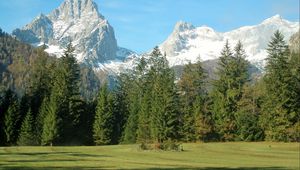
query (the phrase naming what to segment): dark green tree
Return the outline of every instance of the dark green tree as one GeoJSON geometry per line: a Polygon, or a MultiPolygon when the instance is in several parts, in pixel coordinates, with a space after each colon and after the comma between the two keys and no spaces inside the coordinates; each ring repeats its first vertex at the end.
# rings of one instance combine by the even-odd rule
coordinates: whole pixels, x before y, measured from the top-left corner
{"type": "Polygon", "coordinates": [[[215,140],[214,124],[213,117],[210,111],[209,110],[210,100],[208,97],[204,98],[202,97],[204,96],[197,96],[194,102],[193,103],[193,112],[195,132],[195,139],[198,141],[202,141],[207,142],[205,141],[215,140]],[[205,101],[202,100],[204,99],[205,101]]]}
{"type": "Polygon", "coordinates": [[[139,103],[137,89],[135,78],[133,74],[129,74],[132,73],[130,72],[127,74],[123,74],[121,77],[122,87],[121,87],[123,92],[122,93],[124,101],[123,105],[126,110],[126,115],[124,115],[124,131],[122,137],[122,143],[134,143],[136,142],[137,128],[138,115],[139,107],[139,103]]]}
{"type": "Polygon", "coordinates": [[[5,116],[10,105],[17,100],[17,97],[12,90],[8,89],[9,90],[5,90],[1,91],[0,115],[0,145],[3,146],[7,144],[6,141],[6,137],[4,129],[5,129],[5,116]]]}
{"type": "Polygon", "coordinates": [[[113,136],[114,125],[115,121],[114,112],[114,101],[113,96],[108,90],[107,84],[105,84],[100,90],[98,102],[95,115],[95,120],[93,126],[93,131],[94,143],[97,145],[104,145],[111,144],[113,136]]]}
{"type": "Polygon", "coordinates": [[[207,77],[205,72],[200,61],[196,62],[198,63],[192,64],[190,63],[184,67],[183,73],[178,83],[182,108],[181,110],[182,114],[182,128],[181,132],[184,140],[187,141],[197,141],[199,135],[200,134],[196,133],[202,131],[199,128],[202,126],[200,122],[202,122],[205,117],[204,109],[205,105],[205,98],[207,98],[206,86],[205,82],[207,77]],[[197,126],[196,124],[197,121],[197,126]]]}
{"type": "Polygon", "coordinates": [[[35,124],[31,110],[30,108],[25,118],[23,121],[20,131],[17,143],[20,146],[33,146],[38,144],[38,143],[35,132],[35,124]]]}
{"type": "Polygon", "coordinates": [[[18,100],[15,98],[10,104],[7,110],[4,114],[4,125],[3,123],[4,129],[4,134],[5,138],[4,138],[6,146],[7,145],[14,145],[16,142],[18,133],[17,124],[20,118],[19,111],[19,107],[18,100]]]}
{"type": "Polygon", "coordinates": [[[221,53],[221,56],[219,60],[219,65],[217,73],[218,79],[213,84],[213,89],[212,96],[213,102],[212,111],[214,115],[215,119],[216,127],[220,135],[221,139],[226,141],[235,140],[237,137],[237,129],[236,118],[235,114],[237,110],[237,103],[242,96],[242,92],[243,86],[248,80],[248,67],[249,67],[248,63],[245,59],[245,55],[244,51],[240,42],[236,45],[234,55],[231,51],[228,41],[227,41],[221,53]]]}
{"type": "Polygon", "coordinates": [[[142,96],[140,108],[138,120],[137,140],[137,141],[143,143],[148,143],[152,142],[151,139],[151,122],[150,118],[151,106],[151,95],[149,89],[148,91],[144,92],[143,96],[142,96]]]}
{"type": "Polygon", "coordinates": [[[45,110],[46,113],[43,119],[43,130],[41,136],[41,144],[44,145],[48,145],[52,146],[57,143],[57,140],[59,136],[59,130],[58,132],[59,127],[59,123],[60,121],[57,114],[58,114],[58,110],[59,106],[57,102],[56,96],[53,94],[51,94],[51,96],[49,100],[45,100],[43,101],[48,101],[41,107],[44,111],[45,110]]]}
{"type": "MultiPolygon", "coordinates": [[[[141,59],[136,67],[125,75],[123,75],[123,87],[125,94],[125,102],[127,106],[128,114],[127,120],[125,126],[123,138],[123,143],[134,143],[138,140],[137,139],[142,140],[140,136],[136,136],[141,134],[141,128],[143,127],[139,127],[139,123],[141,125],[142,121],[143,121],[147,118],[143,116],[148,116],[146,112],[145,114],[142,109],[142,103],[143,97],[146,92],[147,88],[146,80],[148,71],[146,67],[147,67],[147,62],[145,58],[141,58],[141,59]]],[[[149,126],[144,124],[143,124],[143,126],[149,126]]]]}
{"type": "Polygon", "coordinates": [[[276,31],[270,42],[268,46],[268,53],[266,69],[266,73],[264,77],[264,80],[267,87],[266,90],[266,94],[263,107],[263,112],[262,121],[264,125],[265,134],[267,140],[278,141],[290,141],[294,139],[295,133],[291,134],[290,132],[295,124],[299,118],[297,111],[299,111],[297,98],[300,98],[297,94],[297,78],[293,76],[293,72],[291,68],[291,63],[289,63],[290,52],[282,34],[278,31],[276,31]]]}
{"type": "Polygon", "coordinates": [[[168,67],[168,63],[165,55],[164,57],[156,46],[153,51],[151,55],[150,67],[151,67],[149,72],[150,80],[152,80],[151,95],[151,110],[150,114],[151,126],[151,134],[153,141],[161,143],[167,140],[174,140],[178,138],[179,128],[179,114],[178,110],[179,100],[177,92],[177,89],[175,85],[175,80],[174,71],[168,67]]]}
{"type": "Polygon", "coordinates": [[[84,104],[80,97],[78,84],[79,80],[79,66],[73,54],[74,49],[70,43],[65,51],[63,56],[58,60],[55,68],[54,69],[51,84],[52,84],[49,101],[52,104],[51,109],[47,109],[47,113],[42,116],[46,119],[46,117],[56,118],[61,121],[56,121],[55,124],[59,124],[55,131],[58,131],[58,140],[55,140],[60,144],[80,144],[81,138],[79,132],[79,122],[81,114],[84,114],[84,104]]]}
{"type": "Polygon", "coordinates": [[[244,86],[242,99],[238,101],[238,108],[236,114],[236,118],[238,130],[238,135],[240,140],[245,141],[260,141],[264,139],[264,134],[262,129],[259,123],[259,118],[261,115],[261,108],[262,98],[260,86],[256,84],[255,85],[247,84],[248,85],[244,86]]]}

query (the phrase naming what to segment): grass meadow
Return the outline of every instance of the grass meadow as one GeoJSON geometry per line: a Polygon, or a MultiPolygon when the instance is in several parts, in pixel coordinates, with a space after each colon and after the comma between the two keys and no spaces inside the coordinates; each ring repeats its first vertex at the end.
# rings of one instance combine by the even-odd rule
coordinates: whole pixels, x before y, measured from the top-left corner
{"type": "Polygon", "coordinates": [[[147,169],[151,170],[162,169],[197,169],[208,170],[219,169],[232,170],[236,169],[249,170],[253,170],[257,169],[266,170],[299,169],[300,160],[299,143],[273,143],[261,142],[257,143],[237,142],[232,143],[205,143],[183,144],[184,151],[180,152],[170,151],[156,151],[158,150],[144,151],[139,149],[138,145],[93,146],[67,147],[0,147],[0,169],[18,170],[33,169],[41,169],[45,170],[56,169],[54,170],[63,169],[69,170],[74,169],[84,170],[92,169],[147,169]]]}

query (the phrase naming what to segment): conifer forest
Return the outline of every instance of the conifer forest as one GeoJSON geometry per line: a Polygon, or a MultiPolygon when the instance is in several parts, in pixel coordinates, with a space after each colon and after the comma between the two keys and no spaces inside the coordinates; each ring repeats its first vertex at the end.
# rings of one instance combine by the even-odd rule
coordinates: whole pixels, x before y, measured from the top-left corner
{"type": "Polygon", "coordinates": [[[0,31],[0,146],[63,146],[86,145],[139,144],[145,148],[152,145],[164,149],[170,148],[178,143],[185,142],[266,141],[300,142],[300,62],[299,51],[291,49],[280,30],[274,33],[268,44],[266,65],[261,75],[251,76],[250,64],[247,60],[243,44],[239,42],[233,46],[227,41],[224,45],[217,62],[217,67],[212,78],[203,66],[203,62],[199,58],[198,62],[185,65],[180,72],[169,65],[165,55],[156,46],[152,51],[149,57],[141,57],[133,69],[128,70],[115,76],[111,76],[105,79],[99,79],[92,69],[78,62],[73,54],[74,48],[70,41],[62,57],[58,58],[51,56],[44,52],[44,46],[36,48],[21,42],[7,33],[0,31]]]}

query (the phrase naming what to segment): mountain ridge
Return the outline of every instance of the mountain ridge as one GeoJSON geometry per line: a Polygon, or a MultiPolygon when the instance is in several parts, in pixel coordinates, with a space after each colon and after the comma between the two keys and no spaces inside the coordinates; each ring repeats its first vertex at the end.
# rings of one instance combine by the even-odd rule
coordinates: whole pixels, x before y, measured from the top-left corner
{"type": "MultiPolygon", "coordinates": [[[[28,24],[21,29],[17,29],[12,33],[20,40],[37,46],[45,44],[49,47],[45,51],[58,57],[62,54],[64,48],[70,40],[76,48],[75,54],[79,62],[85,63],[96,70],[104,70],[115,73],[119,73],[125,70],[133,68],[138,58],[148,56],[149,52],[138,55],[133,51],[118,46],[113,27],[109,23],[107,19],[99,12],[97,4],[92,0],[65,0],[60,6],[47,15],[41,14],[28,24]]],[[[190,62],[194,63],[200,58],[201,61],[214,60],[218,58],[226,40],[228,40],[232,48],[240,40],[243,44],[249,61],[260,68],[264,67],[267,54],[266,48],[269,41],[274,32],[278,29],[283,33],[287,42],[291,36],[299,30],[299,22],[291,22],[282,18],[279,14],[263,20],[260,24],[249,26],[245,26],[226,32],[219,32],[208,26],[195,27],[193,24],[182,21],[177,22],[174,27],[173,31],[159,47],[163,54],[166,54],[170,66],[184,65],[190,62]]]]}
{"type": "MultiPolygon", "coordinates": [[[[127,57],[117,55],[119,49],[113,28],[105,17],[99,12],[97,4],[92,0],[65,0],[60,6],[47,15],[41,14],[30,23],[24,26],[23,28],[14,30],[12,34],[22,41],[28,43],[38,46],[44,44],[45,44],[49,47],[45,50],[49,53],[54,55],[61,56],[65,47],[71,40],[76,50],[75,53],[78,61],[96,67],[99,63],[119,58],[123,58],[127,57]]],[[[132,52],[128,50],[128,54],[132,52]]]]}
{"type": "Polygon", "coordinates": [[[226,40],[229,40],[232,47],[240,40],[244,45],[248,60],[259,65],[264,65],[265,59],[267,55],[266,48],[269,41],[274,32],[278,29],[283,33],[287,42],[291,36],[299,30],[299,22],[291,22],[284,19],[278,14],[265,20],[259,24],[251,26],[245,26],[226,32],[216,32],[213,28],[206,26],[202,26],[198,27],[190,26],[191,29],[187,29],[178,31],[178,24],[187,25],[193,25],[181,21],[175,25],[174,30],[166,40],[159,46],[163,53],[166,53],[168,59],[171,65],[180,65],[188,63],[189,61],[194,62],[200,57],[202,61],[217,59],[222,48],[226,40]]]}

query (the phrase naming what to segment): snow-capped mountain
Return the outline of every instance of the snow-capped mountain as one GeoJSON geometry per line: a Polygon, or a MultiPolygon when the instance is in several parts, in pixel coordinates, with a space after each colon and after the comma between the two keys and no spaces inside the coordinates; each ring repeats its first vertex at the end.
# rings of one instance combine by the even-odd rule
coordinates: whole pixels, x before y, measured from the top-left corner
{"type": "Polygon", "coordinates": [[[99,13],[97,5],[93,0],[65,0],[60,6],[48,15],[41,14],[30,23],[21,29],[16,29],[13,33],[17,38],[25,42],[37,45],[45,43],[48,47],[46,50],[49,54],[61,55],[67,44],[71,41],[76,49],[75,53],[79,62],[84,62],[93,66],[96,66],[100,63],[108,61],[108,60],[123,59],[128,55],[134,54],[133,52],[123,48],[119,48],[117,45],[117,41],[115,37],[114,30],[107,20],[99,13]]]}
{"type": "Polygon", "coordinates": [[[239,40],[243,43],[247,56],[247,58],[250,62],[259,66],[263,64],[267,54],[266,48],[271,37],[274,33],[277,30],[281,31],[285,37],[287,43],[291,36],[299,30],[299,22],[291,22],[283,19],[279,14],[265,20],[258,25],[242,27],[232,31],[223,33],[215,31],[215,30],[207,26],[195,27],[191,24],[182,21],[178,22],[170,36],[160,45],[160,49],[166,54],[171,66],[187,64],[188,61],[195,62],[199,56],[202,61],[217,59],[220,55],[220,53],[227,39],[233,48],[239,40]]]}
{"type": "MultiPolygon", "coordinates": [[[[95,68],[95,70],[102,70],[114,73],[119,73],[125,70],[133,68],[138,58],[142,56],[150,57],[148,52],[139,56],[134,52],[124,48],[118,47],[113,28],[105,18],[99,12],[96,3],[91,0],[65,0],[59,7],[47,15],[42,14],[21,29],[16,29],[13,33],[17,38],[25,42],[37,45],[45,44],[49,47],[45,50],[49,53],[60,56],[68,43],[71,39],[76,50],[75,52],[78,60],[95,68]]],[[[276,30],[280,30],[284,35],[288,43],[291,36],[299,30],[299,22],[291,22],[283,19],[279,14],[265,20],[258,25],[242,27],[225,33],[215,31],[214,29],[207,26],[196,27],[191,24],[181,21],[176,24],[172,33],[159,47],[167,56],[170,66],[183,65],[189,62],[195,62],[199,58],[203,61],[214,60],[218,58],[226,40],[228,40],[232,48],[240,40],[243,44],[247,55],[247,59],[253,64],[260,67],[264,66],[264,60],[267,55],[266,49],[271,37],[276,30]]]]}
{"type": "MultiPolygon", "coordinates": [[[[168,60],[171,67],[183,65],[187,64],[189,62],[196,62],[199,58],[203,61],[208,61],[209,65],[213,65],[211,61],[217,62],[216,61],[227,39],[231,45],[232,50],[239,40],[243,43],[247,58],[254,66],[262,70],[265,64],[265,58],[267,57],[267,53],[266,49],[271,38],[276,30],[280,30],[285,37],[286,42],[289,42],[290,37],[299,30],[299,22],[291,22],[283,19],[279,14],[265,20],[258,25],[242,27],[225,33],[218,32],[207,26],[196,27],[189,23],[181,21],[176,24],[174,29],[170,36],[159,46],[162,52],[166,54],[168,60]]],[[[118,73],[129,68],[133,68],[137,61],[138,57],[132,57],[123,62],[119,61],[112,61],[101,64],[99,68],[102,69],[108,69],[113,72],[118,73]]],[[[142,55],[147,58],[150,52],[148,52],[142,55]]]]}

